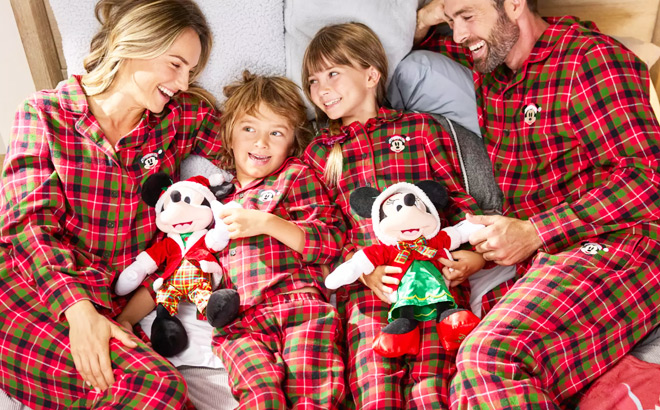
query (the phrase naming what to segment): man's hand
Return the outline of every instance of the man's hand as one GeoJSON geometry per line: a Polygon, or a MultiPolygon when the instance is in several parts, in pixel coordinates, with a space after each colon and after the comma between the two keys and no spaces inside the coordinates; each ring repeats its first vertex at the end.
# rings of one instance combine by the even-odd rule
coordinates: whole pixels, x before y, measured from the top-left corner
{"type": "Polygon", "coordinates": [[[417,22],[414,37],[414,43],[417,44],[425,37],[431,27],[446,21],[444,10],[444,0],[433,0],[417,11],[417,22]]]}
{"type": "Polygon", "coordinates": [[[399,280],[386,274],[402,273],[402,268],[390,266],[382,265],[377,267],[370,275],[361,275],[360,280],[368,287],[384,302],[390,304],[392,303],[389,296],[395,290],[391,287],[386,285],[393,285],[395,286],[399,284],[399,280]]]}
{"type": "Polygon", "coordinates": [[[91,302],[87,300],[83,300],[72,305],[64,313],[69,323],[70,329],[69,334],[71,353],[75,366],[84,381],[98,392],[104,391],[112,385],[115,380],[110,359],[109,344],[111,338],[115,338],[122,342],[125,347],[136,347],[137,343],[130,338],[129,334],[119,326],[97,312],[91,302]]]}
{"type": "Polygon", "coordinates": [[[467,215],[467,219],[471,222],[485,225],[486,227],[470,235],[470,243],[475,246],[475,250],[480,253],[486,261],[492,261],[500,265],[513,265],[523,261],[536,252],[543,244],[531,222],[497,215],[491,216],[481,216],[467,215]]]}

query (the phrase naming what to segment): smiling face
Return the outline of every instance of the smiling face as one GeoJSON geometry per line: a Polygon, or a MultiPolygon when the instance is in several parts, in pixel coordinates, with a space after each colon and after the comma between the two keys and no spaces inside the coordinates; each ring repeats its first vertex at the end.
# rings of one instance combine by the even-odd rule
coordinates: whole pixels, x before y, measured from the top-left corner
{"type": "Polygon", "coordinates": [[[396,193],[384,201],[381,207],[381,215],[380,228],[383,233],[389,237],[394,238],[398,241],[412,241],[417,239],[422,236],[429,238],[437,230],[439,222],[432,214],[428,212],[428,208],[421,199],[410,193],[396,193]]]}
{"type": "Polygon", "coordinates": [[[455,42],[469,48],[473,58],[475,71],[486,73],[491,72],[501,64],[505,62],[519,38],[521,32],[515,22],[511,21],[503,8],[498,10],[491,0],[446,0],[444,6],[445,14],[452,29],[455,42]]]}
{"type": "Polygon", "coordinates": [[[289,119],[277,114],[262,103],[254,115],[244,114],[236,118],[232,130],[230,143],[235,165],[237,179],[242,187],[255,180],[263,178],[276,171],[293,152],[295,132],[294,127],[289,119]]]}
{"type": "Polygon", "coordinates": [[[329,68],[316,72],[309,76],[309,92],[313,103],[318,107],[332,120],[341,119],[343,124],[347,125],[355,121],[365,122],[370,118],[375,117],[378,111],[376,93],[380,75],[374,67],[363,68],[346,65],[330,65],[329,68]]]}
{"type": "Polygon", "coordinates": [[[181,186],[172,186],[164,193],[159,203],[157,211],[156,224],[160,231],[167,233],[174,233],[181,234],[194,232],[205,229],[210,225],[213,220],[213,215],[208,201],[203,194],[196,190],[181,186]]]}
{"type": "Polygon", "coordinates": [[[146,109],[155,113],[161,112],[173,95],[180,91],[184,91],[188,89],[191,71],[198,65],[202,48],[199,37],[196,32],[191,29],[185,29],[163,55],[150,59],[128,59],[124,61],[112,87],[127,96],[131,104],[140,109],[146,109]]]}

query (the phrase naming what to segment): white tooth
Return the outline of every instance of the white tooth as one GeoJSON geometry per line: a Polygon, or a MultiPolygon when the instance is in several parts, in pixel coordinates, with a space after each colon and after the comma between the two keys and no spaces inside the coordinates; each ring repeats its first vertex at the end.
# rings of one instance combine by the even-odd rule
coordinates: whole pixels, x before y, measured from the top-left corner
{"type": "Polygon", "coordinates": [[[337,99],[330,101],[329,101],[323,104],[326,106],[332,105],[338,102],[339,102],[340,98],[337,98],[337,99]]]}
{"type": "Polygon", "coordinates": [[[168,89],[165,88],[161,86],[157,87],[164,93],[170,97],[172,97],[174,93],[168,89]]]}

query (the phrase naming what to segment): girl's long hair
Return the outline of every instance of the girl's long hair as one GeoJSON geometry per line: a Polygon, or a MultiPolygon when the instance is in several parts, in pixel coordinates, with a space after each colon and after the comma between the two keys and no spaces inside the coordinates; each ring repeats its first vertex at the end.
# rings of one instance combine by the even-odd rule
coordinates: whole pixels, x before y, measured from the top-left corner
{"type": "MultiPolygon", "coordinates": [[[[382,105],[386,96],[386,80],[388,76],[388,67],[387,56],[381,42],[375,33],[366,25],[356,22],[352,22],[326,26],[320,30],[311,41],[307,48],[303,58],[302,77],[303,89],[307,98],[312,101],[310,91],[310,76],[314,73],[324,70],[333,65],[342,65],[365,69],[373,66],[380,74],[380,79],[376,91],[376,98],[378,106],[382,105]]],[[[336,185],[341,176],[343,165],[341,143],[335,143],[329,155],[324,175],[325,182],[331,186],[336,185]]],[[[316,119],[319,124],[328,123],[329,130],[332,135],[339,134],[342,120],[330,120],[319,107],[315,107],[316,119]]]]}
{"type": "Polygon", "coordinates": [[[184,30],[191,29],[198,34],[201,44],[201,53],[198,65],[191,74],[188,92],[201,98],[214,105],[215,99],[210,93],[194,83],[207,64],[212,46],[212,35],[204,15],[193,0],[100,0],[95,7],[96,17],[102,26],[91,41],[90,52],[84,60],[84,67],[87,72],[83,77],[82,84],[88,96],[101,94],[111,86],[123,62],[127,59],[150,59],[163,55],[184,30]]]}

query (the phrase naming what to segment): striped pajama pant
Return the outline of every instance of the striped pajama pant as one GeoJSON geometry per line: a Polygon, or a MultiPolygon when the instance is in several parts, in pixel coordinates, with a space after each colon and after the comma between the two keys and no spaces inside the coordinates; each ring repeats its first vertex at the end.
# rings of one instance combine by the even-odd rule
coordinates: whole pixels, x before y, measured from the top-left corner
{"type": "Polygon", "coordinates": [[[640,339],[657,325],[660,293],[660,243],[643,236],[618,232],[600,236],[590,241],[599,246],[587,248],[580,243],[558,254],[541,253],[534,258],[526,272],[481,322],[462,345],[457,358],[457,374],[451,385],[451,409],[575,409],[579,394],[592,381],[623,357],[640,339]]]}
{"type": "Polygon", "coordinates": [[[39,295],[16,274],[10,274],[5,267],[0,266],[0,388],[8,394],[34,410],[77,409],[172,409],[193,408],[187,398],[186,385],[182,377],[170,363],[139,340],[137,348],[127,348],[115,339],[110,340],[110,355],[116,383],[100,395],[86,386],[76,370],[71,356],[68,335],[69,329],[66,321],[54,321],[51,315],[39,302],[39,295]]]}
{"type": "Polygon", "coordinates": [[[257,306],[252,307],[243,312],[236,321],[215,332],[213,341],[216,354],[222,359],[227,369],[233,394],[239,402],[239,409],[313,409],[322,410],[338,408],[344,396],[344,366],[338,341],[342,338],[342,327],[336,309],[319,296],[309,293],[280,294],[257,306]]]}

